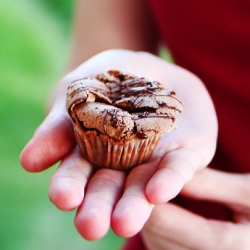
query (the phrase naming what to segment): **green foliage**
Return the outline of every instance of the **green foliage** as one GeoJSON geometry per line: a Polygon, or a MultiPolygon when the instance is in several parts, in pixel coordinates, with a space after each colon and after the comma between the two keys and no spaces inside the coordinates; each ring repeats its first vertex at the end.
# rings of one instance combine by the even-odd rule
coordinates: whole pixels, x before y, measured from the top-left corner
{"type": "Polygon", "coordinates": [[[63,30],[66,34],[70,31],[70,25],[74,8],[74,1],[72,0],[63,1],[59,0],[38,0],[38,2],[42,4],[45,8],[47,12],[55,18],[57,18],[59,22],[58,23],[58,24],[63,30]]]}
{"type": "Polygon", "coordinates": [[[47,191],[50,177],[55,170],[56,166],[47,171],[37,174],[31,174],[24,171],[19,162],[19,155],[22,149],[44,117],[44,105],[51,90],[59,78],[67,58],[68,46],[68,32],[70,25],[73,1],[45,0],[34,1],[30,0],[9,0],[0,2],[0,77],[1,81],[0,88],[0,165],[1,169],[0,176],[1,189],[0,194],[0,250],[50,250],[59,249],[63,250],[74,249],[114,249],[122,241],[111,232],[105,239],[94,243],[83,240],[76,231],[73,224],[74,212],[64,213],[56,209],[50,202],[47,196],[47,191]]]}

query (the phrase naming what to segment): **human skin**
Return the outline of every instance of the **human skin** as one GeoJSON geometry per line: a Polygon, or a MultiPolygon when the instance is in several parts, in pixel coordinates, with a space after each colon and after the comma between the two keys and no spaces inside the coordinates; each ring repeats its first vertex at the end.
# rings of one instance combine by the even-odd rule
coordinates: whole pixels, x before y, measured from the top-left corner
{"type": "Polygon", "coordinates": [[[111,226],[116,234],[123,237],[129,237],[139,232],[149,217],[155,204],[162,204],[170,200],[178,194],[186,182],[190,180],[196,171],[207,166],[213,157],[216,146],[217,132],[217,123],[216,116],[212,102],[203,84],[196,76],[185,70],[148,53],[123,50],[109,50],[95,56],[81,65],[61,80],[55,92],[53,105],[48,115],[36,131],[33,137],[23,150],[20,159],[21,163],[26,170],[32,172],[38,172],[48,168],[57,162],[61,161],[58,169],[52,177],[50,182],[49,195],[50,199],[59,209],[67,211],[77,209],[75,220],[75,225],[80,234],[88,240],[94,240],[102,238],[111,226]],[[107,169],[103,169],[93,172],[91,165],[80,154],[75,141],[70,117],[67,113],[65,100],[67,87],[71,81],[81,78],[94,76],[98,73],[106,71],[110,69],[116,69],[161,82],[165,88],[176,92],[184,107],[184,112],[177,117],[178,128],[164,135],[153,154],[147,163],[137,166],[128,174],[124,172],[107,169]]]}
{"type": "Polygon", "coordinates": [[[97,0],[87,1],[77,0],[76,3],[74,16],[73,20],[71,41],[72,44],[66,71],[69,72],[73,70],[85,61],[95,55],[103,51],[110,49],[125,49],[137,51],[146,51],[155,54],[158,52],[159,41],[155,26],[145,0],[111,0],[107,1],[103,0],[97,0]]]}
{"type": "MultiPolygon", "coordinates": [[[[36,131],[33,137],[24,149],[20,158],[22,165],[27,171],[34,172],[43,171],[57,162],[61,161],[59,168],[52,177],[49,190],[50,199],[58,208],[66,211],[78,208],[75,220],[76,227],[81,235],[87,239],[92,240],[99,239],[105,235],[110,225],[118,235],[126,237],[131,236],[140,230],[149,217],[148,221],[142,231],[142,236],[151,239],[151,245],[146,242],[149,249],[166,249],[167,243],[179,249],[208,249],[210,248],[198,248],[203,240],[212,249],[217,249],[218,245],[211,245],[213,241],[218,242],[226,249],[249,249],[249,230],[247,225],[228,222],[224,224],[211,222],[171,204],[162,204],[174,197],[198,169],[202,169],[208,164],[214,153],[217,134],[217,124],[213,105],[201,81],[186,71],[162,61],[149,54],[117,51],[108,51],[92,59],[75,70],[82,63],[96,54],[107,49],[119,48],[137,51],[157,52],[158,40],[153,23],[145,4],[146,0],[98,0],[84,1],[78,0],[76,6],[72,36],[72,46],[68,64],[65,71],[70,73],[64,77],[57,86],[51,101],[48,115],[36,131]],[[179,128],[165,136],[148,163],[137,167],[127,175],[122,172],[103,169],[93,173],[91,165],[83,158],[77,149],[70,119],[65,109],[65,101],[66,87],[70,81],[85,76],[93,75],[109,68],[131,71],[137,75],[146,76],[153,80],[163,81],[170,90],[175,90],[185,106],[184,112],[177,118],[179,128]],[[184,229],[184,233],[192,232],[189,238],[183,237],[180,219],[183,215],[190,224],[184,229]],[[162,234],[158,231],[161,220],[166,223],[166,227],[160,227],[162,234]],[[191,240],[199,245],[190,245],[191,240]],[[159,204],[152,212],[154,204],[159,204]],[[197,233],[193,233],[190,229],[195,229],[197,233]],[[192,223],[197,227],[191,228],[192,223]],[[171,235],[167,240],[166,235],[171,235]],[[170,232],[176,232],[175,236],[170,232]]],[[[236,179],[239,186],[247,187],[247,175],[241,177],[237,175],[225,175],[221,181],[225,182],[225,186],[234,185],[236,179]]],[[[237,187],[233,198],[238,197],[239,204],[245,203],[249,196],[246,190],[237,187]]],[[[193,194],[208,200],[207,193],[203,192],[196,194],[204,184],[200,180],[193,190],[193,194]]],[[[218,196],[215,188],[208,199],[215,199],[219,202],[225,202],[225,198],[222,194],[218,196]]],[[[210,177],[209,172],[205,171],[201,180],[210,177]]],[[[189,185],[197,179],[195,175],[189,185]]],[[[233,200],[226,196],[229,202],[233,200]]]]}
{"type": "Polygon", "coordinates": [[[207,168],[196,173],[190,182],[185,185],[181,194],[194,199],[201,199],[221,203],[231,208],[234,214],[234,222],[207,219],[175,205],[170,203],[157,206],[154,208],[149,219],[141,232],[142,238],[148,250],[159,250],[174,249],[179,250],[202,249],[207,250],[216,249],[225,250],[234,249],[245,250],[250,249],[250,199],[249,201],[250,193],[249,185],[250,179],[250,174],[231,174],[207,168]]]}

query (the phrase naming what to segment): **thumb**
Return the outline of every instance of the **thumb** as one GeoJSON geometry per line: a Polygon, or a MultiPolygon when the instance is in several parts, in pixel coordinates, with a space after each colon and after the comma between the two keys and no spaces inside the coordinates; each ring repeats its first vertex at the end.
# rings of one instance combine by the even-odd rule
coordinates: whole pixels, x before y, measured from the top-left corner
{"type": "Polygon", "coordinates": [[[229,206],[238,207],[249,210],[250,208],[250,191],[249,187],[250,179],[250,174],[235,174],[223,172],[207,168],[196,172],[194,176],[191,181],[186,184],[181,192],[182,195],[186,196],[191,198],[200,199],[222,203],[229,206]]]}
{"type": "Polygon", "coordinates": [[[73,131],[70,120],[66,113],[61,112],[57,113],[52,111],[38,128],[34,134],[32,139],[30,140],[22,151],[20,156],[20,160],[21,164],[27,171],[32,172],[38,172],[43,170],[51,166],[60,160],[63,156],[67,154],[73,146],[75,142],[73,131]]]}

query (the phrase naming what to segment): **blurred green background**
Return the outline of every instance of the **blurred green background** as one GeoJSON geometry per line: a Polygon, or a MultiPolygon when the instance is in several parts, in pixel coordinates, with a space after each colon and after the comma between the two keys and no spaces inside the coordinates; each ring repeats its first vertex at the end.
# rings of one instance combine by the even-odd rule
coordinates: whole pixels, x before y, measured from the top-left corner
{"type": "Polygon", "coordinates": [[[66,63],[69,44],[69,35],[74,1],[46,0],[5,0],[0,2],[0,115],[0,188],[0,250],[40,250],[97,249],[118,249],[123,240],[117,237],[110,231],[104,239],[94,242],[88,242],[79,236],[73,224],[75,211],[67,213],[59,211],[49,200],[47,194],[50,177],[55,170],[56,166],[42,173],[34,174],[25,172],[20,165],[19,160],[20,152],[44,117],[44,107],[49,94],[54,85],[60,77],[66,63]]]}

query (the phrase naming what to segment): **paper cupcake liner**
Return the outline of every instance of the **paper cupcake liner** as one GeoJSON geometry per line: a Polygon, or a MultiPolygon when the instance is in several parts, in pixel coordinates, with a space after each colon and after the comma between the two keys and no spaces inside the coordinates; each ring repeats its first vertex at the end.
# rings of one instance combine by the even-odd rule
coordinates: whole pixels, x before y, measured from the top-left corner
{"type": "Polygon", "coordinates": [[[134,139],[125,143],[119,144],[114,144],[114,142],[108,141],[104,139],[97,135],[95,131],[84,131],[76,126],[74,128],[76,139],[84,157],[98,168],[108,168],[120,170],[128,170],[135,166],[136,166],[147,161],[156,145],[157,145],[161,137],[161,134],[154,135],[146,139],[134,139]]]}

